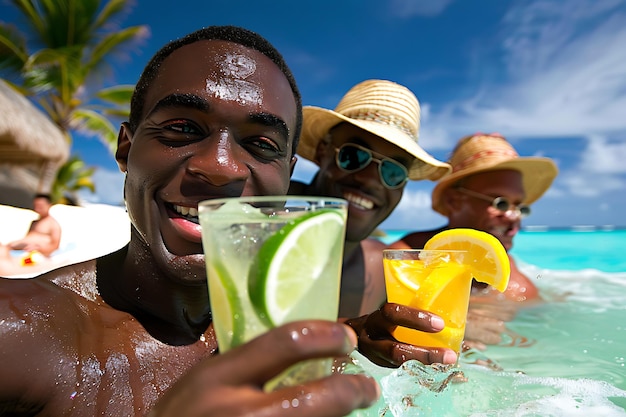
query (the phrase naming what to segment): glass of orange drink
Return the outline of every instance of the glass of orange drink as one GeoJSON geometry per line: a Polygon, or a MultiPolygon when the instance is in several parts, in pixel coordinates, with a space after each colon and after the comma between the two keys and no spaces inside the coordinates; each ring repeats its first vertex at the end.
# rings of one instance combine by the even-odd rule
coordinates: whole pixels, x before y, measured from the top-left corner
{"type": "Polygon", "coordinates": [[[464,335],[472,281],[475,280],[489,285],[497,291],[505,292],[510,278],[510,263],[507,252],[497,238],[487,232],[465,228],[452,228],[437,233],[426,242],[423,249],[391,249],[383,251],[383,261],[388,301],[432,312],[442,317],[445,321],[445,328],[439,333],[428,333],[397,326],[392,335],[399,341],[425,347],[444,347],[452,349],[459,353],[464,335]]]}
{"type": "Polygon", "coordinates": [[[387,249],[383,251],[384,272],[388,302],[404,305],[434,313],[442,317],[447,325],[441,332],[429,333],[400,326],[393,329],[392,334],[398,341],[424,347],[439,347],[450,348],[459,353],[464,335],[472,280],[470,269],[465,265],[468,252],[460,250],[387,249]]]}

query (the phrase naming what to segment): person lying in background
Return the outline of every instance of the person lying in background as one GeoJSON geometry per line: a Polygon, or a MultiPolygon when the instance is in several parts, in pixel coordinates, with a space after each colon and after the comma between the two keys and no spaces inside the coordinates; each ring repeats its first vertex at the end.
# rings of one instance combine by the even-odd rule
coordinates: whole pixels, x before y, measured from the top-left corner
{"type": "Polygon", "coordinates": [[[388,331],[399,324],[431,332],[442,330],[441,320],[431,314],[387,304],[375,312],[349,323],[353,329],[342,323],[316,320],[288,323],[220,356],[213,328],[197,208],[199,202],[210,198],[258,195],[284,195],[288,191],[302,120],[301,98],[292,73],[277,50],[257,33],[230,26],[210,26],[168,43],[153,56],[141,75],[131,99],[130,119],[120,127],[115,160],[125,174],[124,194],[131,225],[131,241],[122,249],[91,260],[63,267],[31,279],[0,279],[0,358],[0,415],[145,416],[343,416],[374,403],[380,392],[375,380],[365,375],[336,373],[326,378],[270,392],[263,391],[263,384],[294,363],[310,358],[345,356],[357,346],[372,362],[394,367],[412,358],[427,363],[454,363],[457,354],[447,349],[427,349],[396,342],[388,331]]]}
{"type": "MultiPolygon", "coordinates": [[[[521,157],[510,143],[500,133],[486,134],[478,133],[461,138],[454,149],[449,160],[453,170],[451,174],[441,179],[432,191],[432,208],[449,219],[447,225],[435,230],[412,232],[389,246],[395,248],[422,248],[426,241],[440,231],[451,228],[472,228],[488,232],[497,237],[508,252],[513,246],[514,238],[520,229],[522,219],[531,214],[531,205],[549,189],[559,170],[551,159],[543,157],[521,157]]],[[[478,338],[489,344],[499,342],[504,321],[511,320],[515,310],[509,307],[495,309],[484,301],[500,297],[498,292],[475,281],[468,319],[467,339],[478,338]],[[478,330],[482,334],[472,335],[476,320],[484,321],[495,315],[500,319],[478,330]],[[496,310],[500,310],[501,317],[497,316],[496,310]]],[[[540,294],[536,286],[517,266],[510,254],[511,273],[509,284],[504,294],[505,299],[520,302],[540,300],[540,294]]]]}
{"type": "Polygon", "coordinates": [[[26,235],[22,238],[8,243],[5,247],[10,250],[20,250],[28,252],[36,251],[45,256],[50,256],[53,252],[59,248],[61,237],[61,227],[57,220],[50,215],[50,209],[52,205],[51,197],[47,194],[36,194],[33,199],[33,210],[40,216],[32,222],[26,235]]]}
{"type": "Polygon", "coordinates": [[[449,165],[434,158],[419,146],[420,105],[416,97],[408,88],[388,80],[370,79],[354,85],[343,97],[334,110],[311,106],[303,107],[303,128],[297,154],[320,167],[309,185],[292,180],[288,193],[296,195],[319,195],[346,199],[349,203],[341,286],[340,317],[356,317],[377,310],[386,300],[382,255],[385,244],[368,236],[392,213],[399,202],[408,180],[438,179],[450,172],[449,165]]]}
{"type": "Polygon", "coordinates": [[[19,272],[22,268],[45,260],[53,254],[60,246],[62,230],[60,224],[54,217],[50,215],[50,209],[52,205],[51,197],[47,194],[36,194],[33,198],[33,209],[38,216],[38,218],[32,221],[26,234],[24,237],[7,243],[6,245],[0,244],[0,276],[3,276],[19,272]],[[20,251],[21,255],[12,254],[11,251],[20,251]]]}

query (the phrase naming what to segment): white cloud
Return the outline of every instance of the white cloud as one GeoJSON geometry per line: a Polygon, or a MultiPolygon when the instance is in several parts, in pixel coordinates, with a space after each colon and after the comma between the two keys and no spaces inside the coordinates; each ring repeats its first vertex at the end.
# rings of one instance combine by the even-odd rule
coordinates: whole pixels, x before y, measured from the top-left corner
{"type": "Polygon", "coordinates": [[[615,176],[607,175],[590,175],[586,173],[578,171],[569,171],[571,172],[564,173],[560,181],[564,185],[568,188],[568,193],[574,196],[588,198],[593,198],[604,194],[608,192],[624,189],[624,181],[615,176]]]}
{"type": "Polygon", "coordinates": [[[431,204],[431,197],[430,193],[420,190],[415,191],[408,189],[404,193],[401,201],[398,206],[398,211],[405,211],[409,212],[426,208],[430,210],[431,204]]]}
{"type": "Polygon", "coordinates": [[[431,193],[430,189],[414,189],[409,188],[425,187],[424,185],[416,183],[410,185],[405,188],[402,199],[394,211],[392,216],[380,226],[384,229],[429,230],[445,223],[446,219],[431,209],[431,193]]]}
{"type": "Polygon", "coordinates": [[[623,194],[626,190],[626,115],[626,41],[626,3],[622,0],[569,0],[566,7],[562,1],[539,0],[531,2],[516,2],[501,22],[501,32],[494,34],[495,43],[482,43],[468,63],[468,85],[475,85],[468,96],[458,98],[443,107],[428,107],[419,142],[428,150],[444,147],[452,149],[450,142],[470,133],[487,129],[500,132],[516,141],[532,139],[563,139],[563,147],[551,149],[556,153],[538,151],[563,162],[559,164],[561,171],[553,186],[545,196],[548,204],[583,205],[605,197],[623,194]],[[574,149],[571,138],[586,139],[588,144],[574,149]],[[572,157],[579,161],[571,166],[572,157]]]}
{"type": "Polygon", "coordinates": [[[626,47],[626,9],[623,1],[572,0],[567,2],[567,8],[559,1],[547,1],[523,2],[509,11],[502,23],[500,48],[477,51],[481,59],[472,59],[475,67],[470,73],[478,75],[473,96],[455,102],[430,117],[431,124],[445,128],[455,137],[489,126],[494,131],[500,131],[507,136],[526,137],[540,137],[581,136],[589,134],[605,134],[626,133],[626,47]],[[486,78],[494,73],[498,77],[486,78]]]}
{"type": "MultiPolygon", "coordinates": [[[[614,142],[610,142],[604,137],[599,135],[590,138],[587,148],[583,152],[579,168],[583,170],[600,173],[613,174],[626,174],[626,141],[614,142]]],[[[625,109],[625,117],[626,115],[626,107],[625,109]]]]}
{"type": "Polygon", "coordinates": [[[543,201],[543,199],[556,198],[564,197],[568,195],[566,191],[560,187],[559,188],[558,183],[553,183],[553,184],[545,193],[541,198],[543,201]]]}
{"type": "Polygon", "coordinates": [[[626,159],[626,142],[611,142],[603,137],[597,136],[589,139],[586,147],[581,153],[581,159],[575,168],[560,175],[559,183],[566,188],[568,193],[575,196],[587,198],[594,198],[606,193],[621,192],[626,188],[626,179],[623,174],[626,174],[626,167],[623,161],[626,159]]]}

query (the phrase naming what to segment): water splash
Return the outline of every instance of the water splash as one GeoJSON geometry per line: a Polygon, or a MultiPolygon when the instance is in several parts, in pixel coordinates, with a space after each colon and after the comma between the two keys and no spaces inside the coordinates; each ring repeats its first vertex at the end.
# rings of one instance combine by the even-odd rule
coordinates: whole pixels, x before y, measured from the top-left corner
{"type": "Polygon", "coordinates": [[[355,358],[362,370],[375,376],[381,385],[382,395],[378,403],[366,410],[355,411],[351,417],[415,417],[422,416],[455,417],[467,416],[476,417],[553,417],[626,416],[626,410],[615,403],[611,399],[626,399],[626,392],[606,382],[589,379],[574,380],[554,377],[532,377],[519,372],[491,370],[482,366],[462,363],[459,367],[427,366],[415,361],[409,361],[397,369],[379,368],[355,352],[355,358]]]}

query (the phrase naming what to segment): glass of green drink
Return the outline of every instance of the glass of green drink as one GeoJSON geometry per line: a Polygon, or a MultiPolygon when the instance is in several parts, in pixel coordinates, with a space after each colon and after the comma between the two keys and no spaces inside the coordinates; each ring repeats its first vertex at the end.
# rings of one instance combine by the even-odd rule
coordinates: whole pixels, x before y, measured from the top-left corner
{"type": "MultiPolygon", "coordinates": [[[[340,281],[347,213],[347,201],[340,199],[320,197],[282,196],[257,196],[208,200],[200,203],[198,207],[206,264],[213,323],[220,351],[225,352],[275,327],[288,322],[306,319],[336,320],[338,315],[340,281]]],[[[277,386],[290,385],[327,375],[331,372],[331,362],[317,360],[297,365],[267,384],[266,389],[271,390],[277,386]]]]}

